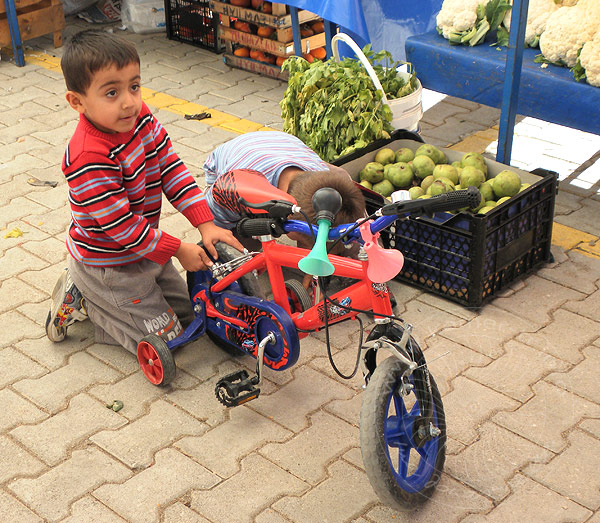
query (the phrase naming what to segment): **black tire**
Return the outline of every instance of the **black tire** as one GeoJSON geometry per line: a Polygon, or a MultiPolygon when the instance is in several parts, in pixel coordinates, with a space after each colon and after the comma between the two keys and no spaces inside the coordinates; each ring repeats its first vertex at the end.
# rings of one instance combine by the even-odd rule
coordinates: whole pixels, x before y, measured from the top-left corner
{"type": "Polygon", "coordinates": [[[166,386],[175,378],[176,372],[176,365],[172,354],[165,341],[159,336],[155,334],[146,335],[138,344],[137,351],[138,362],[142,371],[148,380],[155,385],[162,386],[166,386]]]}
{"type": "Polygon", "coordinates": [[[290,279],[284,282],[290,304],[291,313],[302,312],[312,307],[313,303],[311,298],[308,292],[302,284],[301,282],[295,279],[290,279]]]}
{"type": "MultiPolygon", "coordinates": [[[[441,431],[439,435],[426,443],[418,451],[412,436],[412,425],[410,421],[419,411],[420,406],[415,389],[405,398],[397,392],[403,370],[401,362],[393,357],[389,357],[377,366],[364,393],[360,418],[360,434],[361,450],[366,472],[374,491],[383,502],[395,508],[403,509],[415,507],[430,498],[440,480],[445,460],[446,432],[445,417],[440,393],[432,376],[430,378],[434,410],[434,423],[441,431]],[[398,407],[400,402],[406,407],[405,399],[415,401],[411,411],[399,409],[390,415],[390,411],[398,407]],[[418,466],[409,474],[410,454],[417,453],[418,466]],[[407,425],[390,426],[400,417],[407,425]],[[386,435],[386,422],[389,431],[386,435]],[[406,464],[402,468],[400,462],[406,464]]],[[[421,393],[426,385],[416,380],[413,373],[413,384],[416,389],[421,387],[421,393]]]]}

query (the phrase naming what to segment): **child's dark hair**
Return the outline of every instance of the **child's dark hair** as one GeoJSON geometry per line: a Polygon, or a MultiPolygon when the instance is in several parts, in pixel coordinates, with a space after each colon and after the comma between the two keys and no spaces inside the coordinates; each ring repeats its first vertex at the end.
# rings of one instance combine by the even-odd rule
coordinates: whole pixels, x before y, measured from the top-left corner
{"type": "Polygon", "coordinates": [[[347,173],[332,171],[309,171],[300,173],[291,179],[287,192],[294,197],[313,223],[316,214],[312,206],[312,197],[317,190],[324,187],[331,187],[338,191],[342,198],[342,207],[335,217],[333,226],[354,222],[365,216],[365,201],[361,191],[347,173]]]}
{"type": "Polygon", "coordinates": [[[132,63],[140,63],[139,56],[135,47],[132,43],[113,34],[102,31],[92,30],[86,30],[77,33],[70,38],[66,44],[61,62],[61,66],[68,90],[84,94],[91,84],[93,75],[98,71],[113,65],[120,69],[132,63]]]}

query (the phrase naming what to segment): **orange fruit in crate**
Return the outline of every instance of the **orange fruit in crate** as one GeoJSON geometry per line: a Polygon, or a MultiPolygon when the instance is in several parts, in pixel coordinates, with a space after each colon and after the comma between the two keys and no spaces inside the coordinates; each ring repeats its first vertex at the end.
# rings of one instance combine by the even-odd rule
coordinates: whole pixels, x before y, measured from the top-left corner
{"type": "Polygon", "coordinates": [[[283,63],[286,59],[285,57],[278,56],[276,59],[276,65],[280,67],[281,67],[283,63]]]}
{"type": "Polygon", "coordinates": [[[306,53],[302,55],[304,59],[305,59],[310,63],[314,62],[315,59],[313,55],[309,53],[306,53]]]}
{"type": "Polygon", "coordinates": [[[267,13],[267,14],[272,13],[272,7],[271,3],[263,0],[251,0],[251,2],[252,8],[262,12],[267,13]]]}
{"type": "Polygon", "coordinates": [[[263,55],[262,51],[261,51],[254,49],[250,49],[249,54],[250,58],[257,60],[263,55]]]}
{"type": "Polygon", "coordinates": [[[267,38],[271,37],[275,30],[273,27],[263,26],[259,26],[257,30],[257,35],[262,37],[267,38]]]}
{"type": "Polygon", "coordinates": [[[311,49],[310,53],[315,59],[324,60],[326,57],[326,49],[323,47],[317,47],[319,48],[311,49]]]}
{"type": "Polygon", "coordinates": [[[240,57],[248,57],[250,56],[250,52],[249,48],[245,47],[240,47],[236,49],[233,52],[234,55],[240,57]]]}
{"type": "Polygon", "coordinates": [[[271,64],[275,64],[276,60],[276,58],[275,56],[268,53],[264,53],[261,61],[265,63],[271,64]]]}
{"type": "Polygon", "coordinates": [[[310,27],[306,26],[301,26],[300,29],[300,33],[302,38],[309,37],[315,34],[314,33],[314,32],[310,27]]]}
{"type": "Polygon", "coordinates": [[[315,34],[318,33],[324,32],[325,28],[324,27],[324,22],[322,21],[319,21],[312,23],[310,26],[312,30],[313,30],[315,34]]]}
{"type": "Polygon", "coordinates": [[[252,33],[252,31],[249,23],[240,21],[241,20],[236,20],[234,23],[234,29],[247,33],[252,33]]]}
{"type": "Polygon", "coordinates": [[[230,0],[231,5],[242,7],[249,7],[251,4],[251,0],[230,0]]]}

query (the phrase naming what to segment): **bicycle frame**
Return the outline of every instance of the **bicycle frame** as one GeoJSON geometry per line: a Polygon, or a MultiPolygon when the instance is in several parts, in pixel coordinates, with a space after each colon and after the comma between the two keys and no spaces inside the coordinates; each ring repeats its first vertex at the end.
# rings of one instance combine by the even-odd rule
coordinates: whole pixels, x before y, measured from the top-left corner
{"type": "MultiPolygon", "coordinates": [[[[211,291],[220,292],[244,275],[256,270],[267,271],[273,294],[273,301],[282,307],[290,316],[299,333],[300,338],[306,337],[310,331],[318,330],[325,325],[323,302],[317,303],[309,309],[299,313],[292,313],[287,296],[282,267],[297,268],[300,260],[306,256],[307,250],[301,248],[280,244],[271,239],[262,243],[263,251],[254,255],[252,259],[230,273],[211,287],[211,291]]],[[[334,275],[359,281],[329,297],[327,322],[332,324],[347,319],[354,319],[359,313],[335,306],[335,302],[357,309],[371,311],[378,315],[392,315],[387,285],[372,283],[367,276],[368,260],[359,261],[330,254],[329,258],[335,269],[334,275]]]]}

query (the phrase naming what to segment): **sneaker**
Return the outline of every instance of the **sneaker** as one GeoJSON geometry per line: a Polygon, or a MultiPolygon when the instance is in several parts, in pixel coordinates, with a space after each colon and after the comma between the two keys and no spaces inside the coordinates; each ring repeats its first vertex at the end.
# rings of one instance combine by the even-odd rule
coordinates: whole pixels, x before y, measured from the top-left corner
{"type": "Polygon", "coordinates": [[[49,339],[54,342],[58,342],[63,341],[66,335],[67,327],[78,321],[82,321],[88,318],[87,312],[84,305],[84,298],[73,282],[67,269],[66,268],[55,285],[52,295],[52,304],[46,320],[46,333],[49,339]]]}

